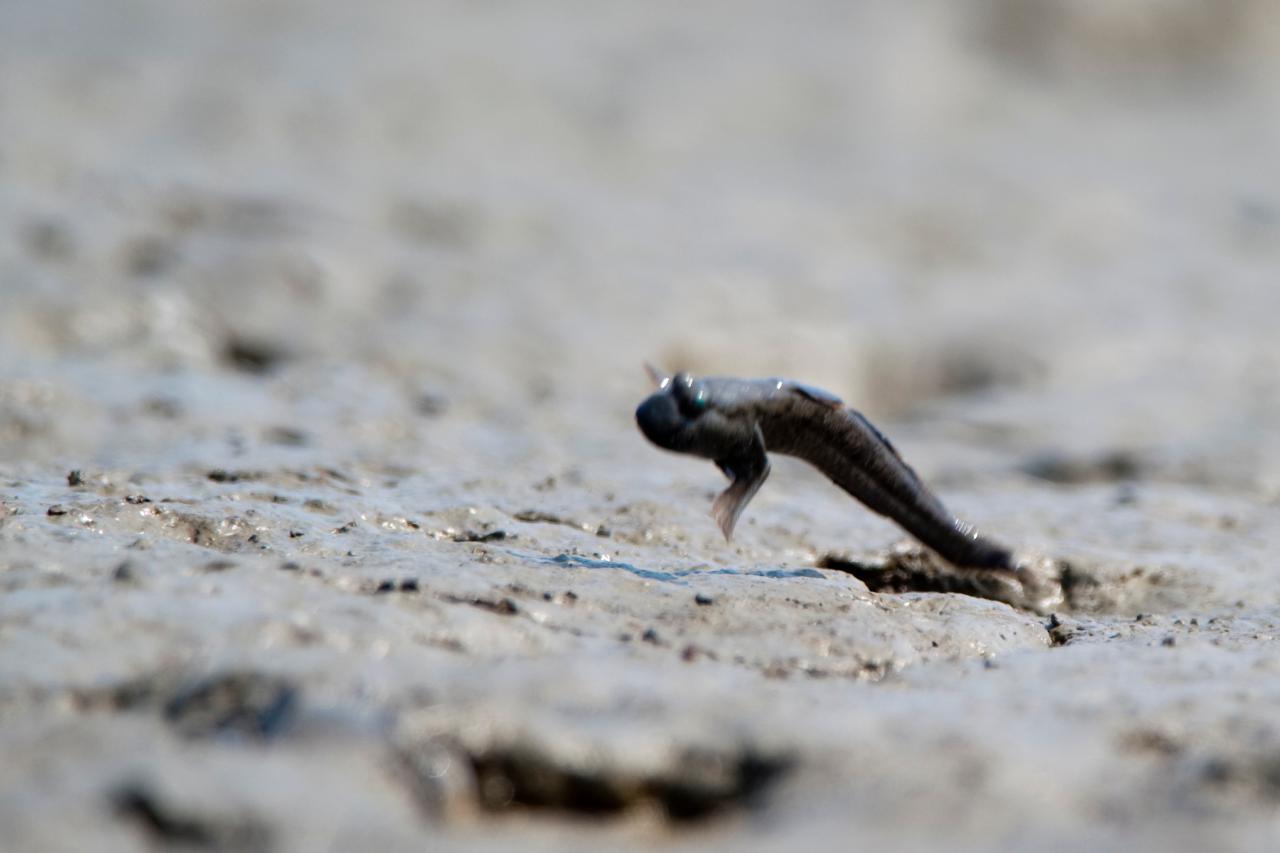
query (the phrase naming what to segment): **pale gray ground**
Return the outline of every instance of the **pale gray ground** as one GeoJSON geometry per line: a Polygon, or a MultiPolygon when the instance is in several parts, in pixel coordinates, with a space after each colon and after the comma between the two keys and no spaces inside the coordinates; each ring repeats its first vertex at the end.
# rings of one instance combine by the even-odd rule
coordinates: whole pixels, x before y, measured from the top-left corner
{"type": "Polygon", "coordinates": [[[710,3],[7,2],[0,4],[0,817],[5,850],[124,850],[165,844],[263,850],[708,848],[1272,850],[1280,836],[1280,346],[1280,87],[1280,11],[1263,0],[710,3]],[[719,472],[648,447],[631,424],[646,360],[698,372],[790,375],[832,389],[874,418],[958,514],[1030,553],[1067,561],[1066,600],[1052,618],[961,594],[876,594],[825,558],[877,564],[902,537],[807,469],[783,460],[727,545],[707,514],[719,472]]]}

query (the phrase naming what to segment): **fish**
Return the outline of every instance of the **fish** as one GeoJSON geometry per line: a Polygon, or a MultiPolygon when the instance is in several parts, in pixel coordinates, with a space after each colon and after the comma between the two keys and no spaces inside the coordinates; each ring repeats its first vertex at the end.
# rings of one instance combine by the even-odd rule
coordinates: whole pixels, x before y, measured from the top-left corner
{"type": "Polygon", "coordinates": [[[980,533],[951,513],[905,461],[887,437],[865,417],[834,394],[797,381],[782,378],[746,379],[723,377],[696,377],[684,372],[668,375],[649,364],[645,366],[658,389],[641,403],[635,413],[638,428],[649,441],[661,449],[712,460],[731,482],[714,500],[711,513],[727,541],[731,540],[738,519],[770,474],[770,452],[803,459],[868,508],[889,519],[947,561],[960,568],[1015,570],[1013,550],[980,533]]]}

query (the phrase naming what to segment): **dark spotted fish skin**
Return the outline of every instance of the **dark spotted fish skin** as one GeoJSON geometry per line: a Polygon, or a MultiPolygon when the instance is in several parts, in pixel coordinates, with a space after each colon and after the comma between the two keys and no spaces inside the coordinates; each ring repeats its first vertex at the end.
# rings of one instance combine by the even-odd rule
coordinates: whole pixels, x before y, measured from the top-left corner
{"type": "Polygon", "coordinates": [[[667,379],[653,371],[660,388],[642,403],[635,414],[641,431],[652,443],[665,449],[712,459],[733,482],[713,504],[713,514],[728,539],[739,516],[769,474],[768,452],[798,457],[812,464],[842,489],[879,514],[886,516],[952,564],[963,568],[1015,569],[1012,551],[981,535],[951,514],[903,460],[891,443],[865,417],[828,392],[785,379],[748,380],[718,377],[695,378],[683,373],[667,379]]]}

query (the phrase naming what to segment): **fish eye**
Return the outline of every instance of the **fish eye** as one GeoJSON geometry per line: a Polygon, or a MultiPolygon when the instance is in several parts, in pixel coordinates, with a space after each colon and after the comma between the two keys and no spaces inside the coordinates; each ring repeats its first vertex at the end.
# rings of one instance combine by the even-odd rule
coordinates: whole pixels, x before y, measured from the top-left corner
{"type": "Polygon", "coordinates": [[[709,402],[706,391],[702,384],[694,381],[691,376],[683,375],[672,383],[672,392],[675,397],[682,415],[687,418],[695,418],[709,407],[709,402]]]}

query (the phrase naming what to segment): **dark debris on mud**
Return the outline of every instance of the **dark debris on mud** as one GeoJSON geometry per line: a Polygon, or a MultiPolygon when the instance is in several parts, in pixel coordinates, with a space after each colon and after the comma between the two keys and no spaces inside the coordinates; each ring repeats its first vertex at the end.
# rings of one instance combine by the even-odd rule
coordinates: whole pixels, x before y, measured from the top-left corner
{"type": "Polygon", "coordinates": [[[666,765],[642,769],[630,767],[624,762],[602,758],[585,765],[570,761],[534,742],[519,742],[468,748],[456,742],[434,739],[398,750],[399,763],[423,808],[434,817],[464,809],[493,815],[521,811],[539,811],[586,818],[608,817],[656,806],[664,818],[677,825],[707,820],[731,812],[758,808],[774,786],[794,769],[794,758],[770,754],[748,745],[727,749],[691,747],[674,754],[666,765]],[[450,765],[453,769],[452,777],[440,769],[450,765]]]}
{"type": "Polygon", "coordinates": [[[289,358],[290,354],[274,343],[265,340],[231,336],[223,344],[221,359],[224,365],[237,371],[254,375],[261,375],[269,373],[289,358]]]}
{"type": "Polygon", "coordinates": [[[249,815],[231,815],[217,814],[182,806],[160,794],[154,787],[139,780],[133,780],[120,785],[108,794],[110,806],[115,815],[136,825],[157,845],[220,850],[248,851],[256,853],[273,849],[273,832],[265,823],[249,815]]]}
{"type": "Polygon", "coordinates": [[[117,711],[156,710],[177,733],[187,738],[230,737],[261,741],[271,739],[283,733],[294,720],[298,706],[299,691],[292,683],[280,677],[258,673],[241,671],[198,676],[167,672],[156,673],[109,686],[73,691],[73,700],[82,711],[100,710],[117,711]]]}
{"type": "Polygon", "coordinates": [[[489,599],[478,597],[462,597],[450,595],[444,595],[442,600],[454,604],[465,604],[497,614],[507,616],[514,615],[520,612],[519,606],[511,597],[504,597],[500,599],[489,599]]]}

